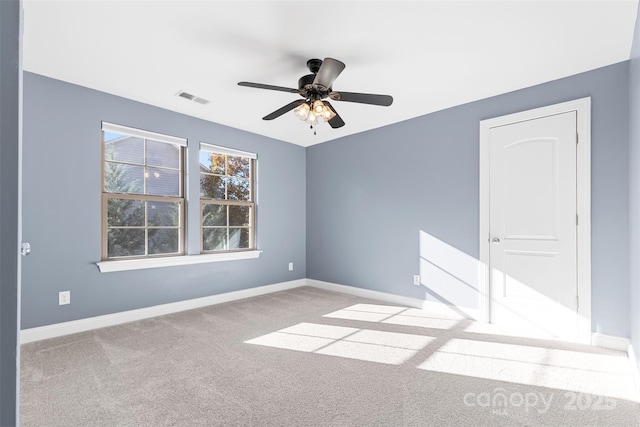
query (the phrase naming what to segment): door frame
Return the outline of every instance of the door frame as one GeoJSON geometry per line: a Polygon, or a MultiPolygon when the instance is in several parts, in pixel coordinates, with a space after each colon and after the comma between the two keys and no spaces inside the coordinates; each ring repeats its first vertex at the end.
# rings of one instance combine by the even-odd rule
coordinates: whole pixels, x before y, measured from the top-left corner
{"type": "Polygon", "coordinates": [[[490,268],[489,203],[490,183],[489,179],[490,167],[490,149],[489,140],[491,128],[517,123],[576,110],[577,116],[577,189],[577,262],[578,327],[576,341],[587,344],[591,344],[591,172],[591,97],[579,99],[480,121],[479,162],[479,249],[481,266],[479,276],[480,312],[480,321],[490,322],[491,297],[490,292],[490,268]]]}

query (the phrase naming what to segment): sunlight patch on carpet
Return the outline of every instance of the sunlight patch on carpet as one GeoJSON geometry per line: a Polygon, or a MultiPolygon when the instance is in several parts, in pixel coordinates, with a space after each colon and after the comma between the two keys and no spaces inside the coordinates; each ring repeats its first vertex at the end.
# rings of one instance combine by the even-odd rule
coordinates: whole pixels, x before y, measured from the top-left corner
{"type": "Polygon", "coordinates": [[[326,314],[322,317],[370,322],[427,328],[442,329],[449,329],[456,325],[459,321],[460,317],[441,315],[435,315],[419,309],[393,306],[370,304],[356,304],[352,306],[326,314]]]}
{"type": "Polygon", "coordinates": [[[311,323],[302,323],[246,341],[244,343],[298,351],[373,362],[396,365],[404,363],[435,339],[434,337],[419,335],[354,328],[311,323]]]}
{"type": "Polygon", "coordinates": [[[419,365],[418,369],[534,386],[565,390],[594,395],[633,400],[637,399],[627,357],[621,352],[619,357],[609,354],[601,354],[522,345],[462,339],[451,339],[419,365]]]}

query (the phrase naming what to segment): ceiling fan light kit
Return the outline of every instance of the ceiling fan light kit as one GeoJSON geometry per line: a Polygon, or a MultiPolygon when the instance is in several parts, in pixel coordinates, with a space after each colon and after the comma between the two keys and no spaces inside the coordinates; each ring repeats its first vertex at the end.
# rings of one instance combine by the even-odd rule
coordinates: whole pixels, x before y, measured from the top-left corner
{"type": "Polygon", "coordinates": [[[307,60],[307,66],[312,73],[301,77],[298,82],[298,89],[250,82],[239,82],[238,85],[242,86],[293,93],[297,93],[305,99],[296,100],[265,116],[262,120],[274,120],[292,109],[299,119],[308,123],[315,133],[315,126],[319,123],[327,122],[333,128],[343,127],[345,123],[330,103],[322,100],[328,97],[332,100],[359,103],[382,106],[390,106],[394,99],[388,95],[384,95],[349,92],[333,92],[332,85],[335,80],[345,68],[345,64],[333,58],[325,58],[324,60],[316,59],[307,60]]]}
{"type": "Polygon", "coordinates": [[[296,116],[301,120],[313,125],[317,123],[328,122],[337,115],[320,100],[316,100],[312,103],[309,101],[302,104],[294,109],[296,116]]]}

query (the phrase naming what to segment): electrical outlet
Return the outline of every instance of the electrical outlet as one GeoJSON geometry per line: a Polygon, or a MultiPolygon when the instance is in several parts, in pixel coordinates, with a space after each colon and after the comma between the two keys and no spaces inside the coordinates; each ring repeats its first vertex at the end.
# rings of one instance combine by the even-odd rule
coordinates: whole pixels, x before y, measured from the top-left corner
{"type": "Polygon", "coordinates": [[[414,275],[413,278],[413,284],[419,286],[421,284],[421,280],[420,275],[414,275]]]}
{"type": "Polygon", "coordinates": [[[59,292],[59,305],[65,305],[70,304],[70,291],[63,291],[59,292]]]}
{"type": "Polygon", "coordinates": [[[289,271],[293,271],[294,268],[293,263],[294,262],[289,262],[289,263],[288,267],[289,271]]]}

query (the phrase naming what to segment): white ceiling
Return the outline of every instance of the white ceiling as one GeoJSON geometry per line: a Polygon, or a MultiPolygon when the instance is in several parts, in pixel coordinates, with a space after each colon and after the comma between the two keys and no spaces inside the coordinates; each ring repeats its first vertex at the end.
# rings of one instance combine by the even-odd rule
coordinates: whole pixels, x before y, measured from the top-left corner
{"type": "Polygon", "coordinates": [[[98,1],[24,0],[24,66],[26,70],[288,142],[307,146],[416,117],[435,111],[616,63],[629,58],[638,0],[612,1],[318,1],[98,1]],[[347,124],[338,130],[322,123],[315,134],[290,112],[272,121],[262,121],[261,117],[300,97],[294,94],[236,86],[240,80],[297,88],[297,79],[308,72],[307,59],[333,57],[346,63],[346,68],[333,85],[334,90],[386,94],[394,96],[393,106],[384,107],[333,101],[333,105],[347,124]],[[212,101],[205,106],[174,96],[180,89],[212,101]]]}

